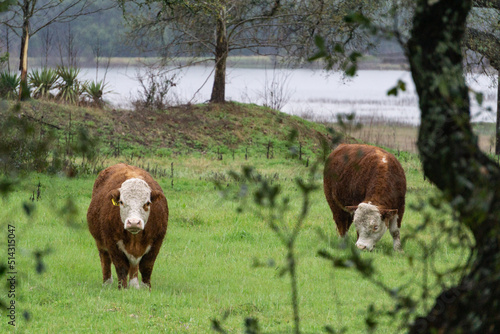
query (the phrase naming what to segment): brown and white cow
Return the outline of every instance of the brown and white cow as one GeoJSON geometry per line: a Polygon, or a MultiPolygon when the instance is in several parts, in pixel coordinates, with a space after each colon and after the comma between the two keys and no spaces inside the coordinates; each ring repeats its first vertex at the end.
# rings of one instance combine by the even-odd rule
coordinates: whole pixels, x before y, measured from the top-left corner
{"type": "Polygon", "coordinates": [[[393,249],[401,251],[400,229],[405,207],[406,179],[404,171],[400,163],[393,155],[382,149],[374,146],[357,144],[341,144],[330,154],[326,162],[324,172],[324,191],[340,236],[344,237],[353,221],[358,235],[356,246],[360,249],[372,250],[374,246],[382,237],[388,228],[393,238],[393,249]]]}
{"type": "Polygon", "coordinates": [[[118,164],[107,168],[99,174],[94,184],[91,202],[87,214],[87,220],[89,229],[96,242],[100,257],[103,276],[103,283],[112,283],[111,263],[114,264],[118,278],[118,288],[127,288],[127,274],[130,279],[130,285],[139,288],[138,271],[140,271],[143,284],[151,288],[150,280],[154,264],[166,233],[168,221],[168,205],[162,189],[149,173],[140,168],[124,164],[118,164]]]}

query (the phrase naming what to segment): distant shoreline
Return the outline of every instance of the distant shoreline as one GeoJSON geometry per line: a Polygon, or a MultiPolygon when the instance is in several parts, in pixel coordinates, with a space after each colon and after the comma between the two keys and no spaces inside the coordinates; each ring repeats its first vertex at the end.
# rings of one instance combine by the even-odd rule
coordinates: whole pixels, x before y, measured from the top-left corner
{"type": "MultiPolygon", "coordinates": [[[[291,66],[279,62],[275,57],[269,56],[228,56],[227,66],[233,68],[302,68],[321,69],[325,66],[320,62],[305,62],[291,66]]],[[[368,70],[409,70],[409,66],[403,57],[395,55],[388,55],[379,57],[369,56],[363,57],[359,63],[359,69],[368,70]]],[[[154,57],[103,57],[99,59],[99,68],[106,68],[109,60],[109,67],[123,67],[142,66],[154,64],[160,64],[162,58],[154,57]]],[[[50,58],[46,60],[39,57],[28,57],[28,63],[29,67],[43,67],[46,65],[54,68],[60,65],[67,66],[68,62],[65,59],[61,65],[60,58],[50,58]]],[[[95,58],[81,57],[76,60],[77,67],[84,68],[92,68],[97,66],[97,61],[95,58]]],[[[198,66],[204,66],[211,67],[214,63],[208,58],[197,58],[198,66]]],[[[171,66],[177,66],[186,63],[193,58],[177,58],[168,65],[171,66]]],[[[10,70],[14,72],[18,67],[17,57],[11,55],[10,60],[10,70]]]]}

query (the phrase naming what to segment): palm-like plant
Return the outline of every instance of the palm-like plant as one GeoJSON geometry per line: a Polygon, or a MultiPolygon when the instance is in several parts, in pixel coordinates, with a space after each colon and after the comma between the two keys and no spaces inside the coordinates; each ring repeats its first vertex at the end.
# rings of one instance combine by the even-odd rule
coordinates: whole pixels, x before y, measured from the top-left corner
{"type": "Polygon", "coordinates": [[[58,66],[56,70],[57,74],[61,80],[56,86],[59,90],[57,97],[59,99],[72,104],[78,104],[81,96],[83,92],[82,87],[77,79],[80,69],[69,67],[64,67],[58,66]]]}
{"type": "Polygon", "coordinates": [[[5,71],[0,73],[0,98],[11,99],[15,99],[17,96],[17,90],[19,86],[20,82],[20,77],[16,74],[5,71]]]}
{"type": "Polygon", "coordinates": [[[52,69],[44,68],[41,70],[34,70],[28,75],[28,79],[30,84],[33,89],[34,87],[33,96],[35,98],[49,98],[53,97],[50,91],[55,88],[56,83],[58,78],[58,73],[52,69]]]}
{"type": "Polygon", "coordinates": [[[102,107],[104,104],[103,95],[104,93],[108,93],[111,91],[104,91],[108,84],[103,81],[91,81],[89,82],[85,82],[82,86],[87,98],[88,98],[90,104],[97,107],[102,107]]]}

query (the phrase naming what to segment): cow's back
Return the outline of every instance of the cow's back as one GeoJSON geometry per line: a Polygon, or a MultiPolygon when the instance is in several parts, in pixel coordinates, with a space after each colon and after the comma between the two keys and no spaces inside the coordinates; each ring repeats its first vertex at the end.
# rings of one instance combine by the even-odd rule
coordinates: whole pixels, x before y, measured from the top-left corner
{"type": "Polygon", "coordinates": [[[399,215],[399,225],[403,215],[405,203],[406,181],[404,171],[399,162],[392,154],[380,148],[368,145],[354,144],[341,144],[329,156],[325,165],[324,174],[324,191],[328,202],[333,212],[335,207],[355,206],[361,203],[369,201],[378,206],[389,209],[398,209],[399,215]]]}

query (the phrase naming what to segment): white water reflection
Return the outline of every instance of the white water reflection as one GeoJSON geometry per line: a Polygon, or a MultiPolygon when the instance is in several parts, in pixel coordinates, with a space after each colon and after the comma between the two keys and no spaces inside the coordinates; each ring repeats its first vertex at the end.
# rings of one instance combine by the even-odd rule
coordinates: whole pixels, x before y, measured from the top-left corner
{"type": "MultiPolygon", "coordinates": [[[[289,96],[287,104],[282,108],[283,112],[317,120],[334,121],[339,114],[355,112],[358,118],[389,121],[413,124],[418,124],[420,119],[418,105],[418,101],[411,75],[408,71],[388,71],[366,70],[358,71],[356,77],[344,79],[340,73],[326,73],[322,71],[305,69],[277,70],[229,68],[226,84],[226,99],[235,101],[260,104],[264,104],[265,86],[269,86],[273,79],[273,75],[279,75],[278,83],[286,81],[283,92],[289,96]],[[398,79],[406,82],[406,92],[399,92],[398,96],[387,96],[387,91],[396,85],[398,79]]],[[[173,101],[177,103],[201,103],[209,100],[212,87],[212,68],[197,66],[177,74],[177,85],[170,90],[173,101]]],[[[140,70],[138,67],[111,68],[106,75],[106,80],[112,93],[105,96],[114,106],[130,108],[132,99],[136,98],[140,87],[137,77],[140,70]]],[[[483,75],[467,79],[471,89],[484,94],[483,106],[479,107],[473,98],[472,112],[474,121],[494,122],[496,118],[496,87],[492,86],[490,79],[483,75]]],[[[96,80],[96,69],[83,69],[81,75],[83,79],[96,80]]],[[[99,79],[103,79],[104,71],[100,68],[99,79]]]]}

